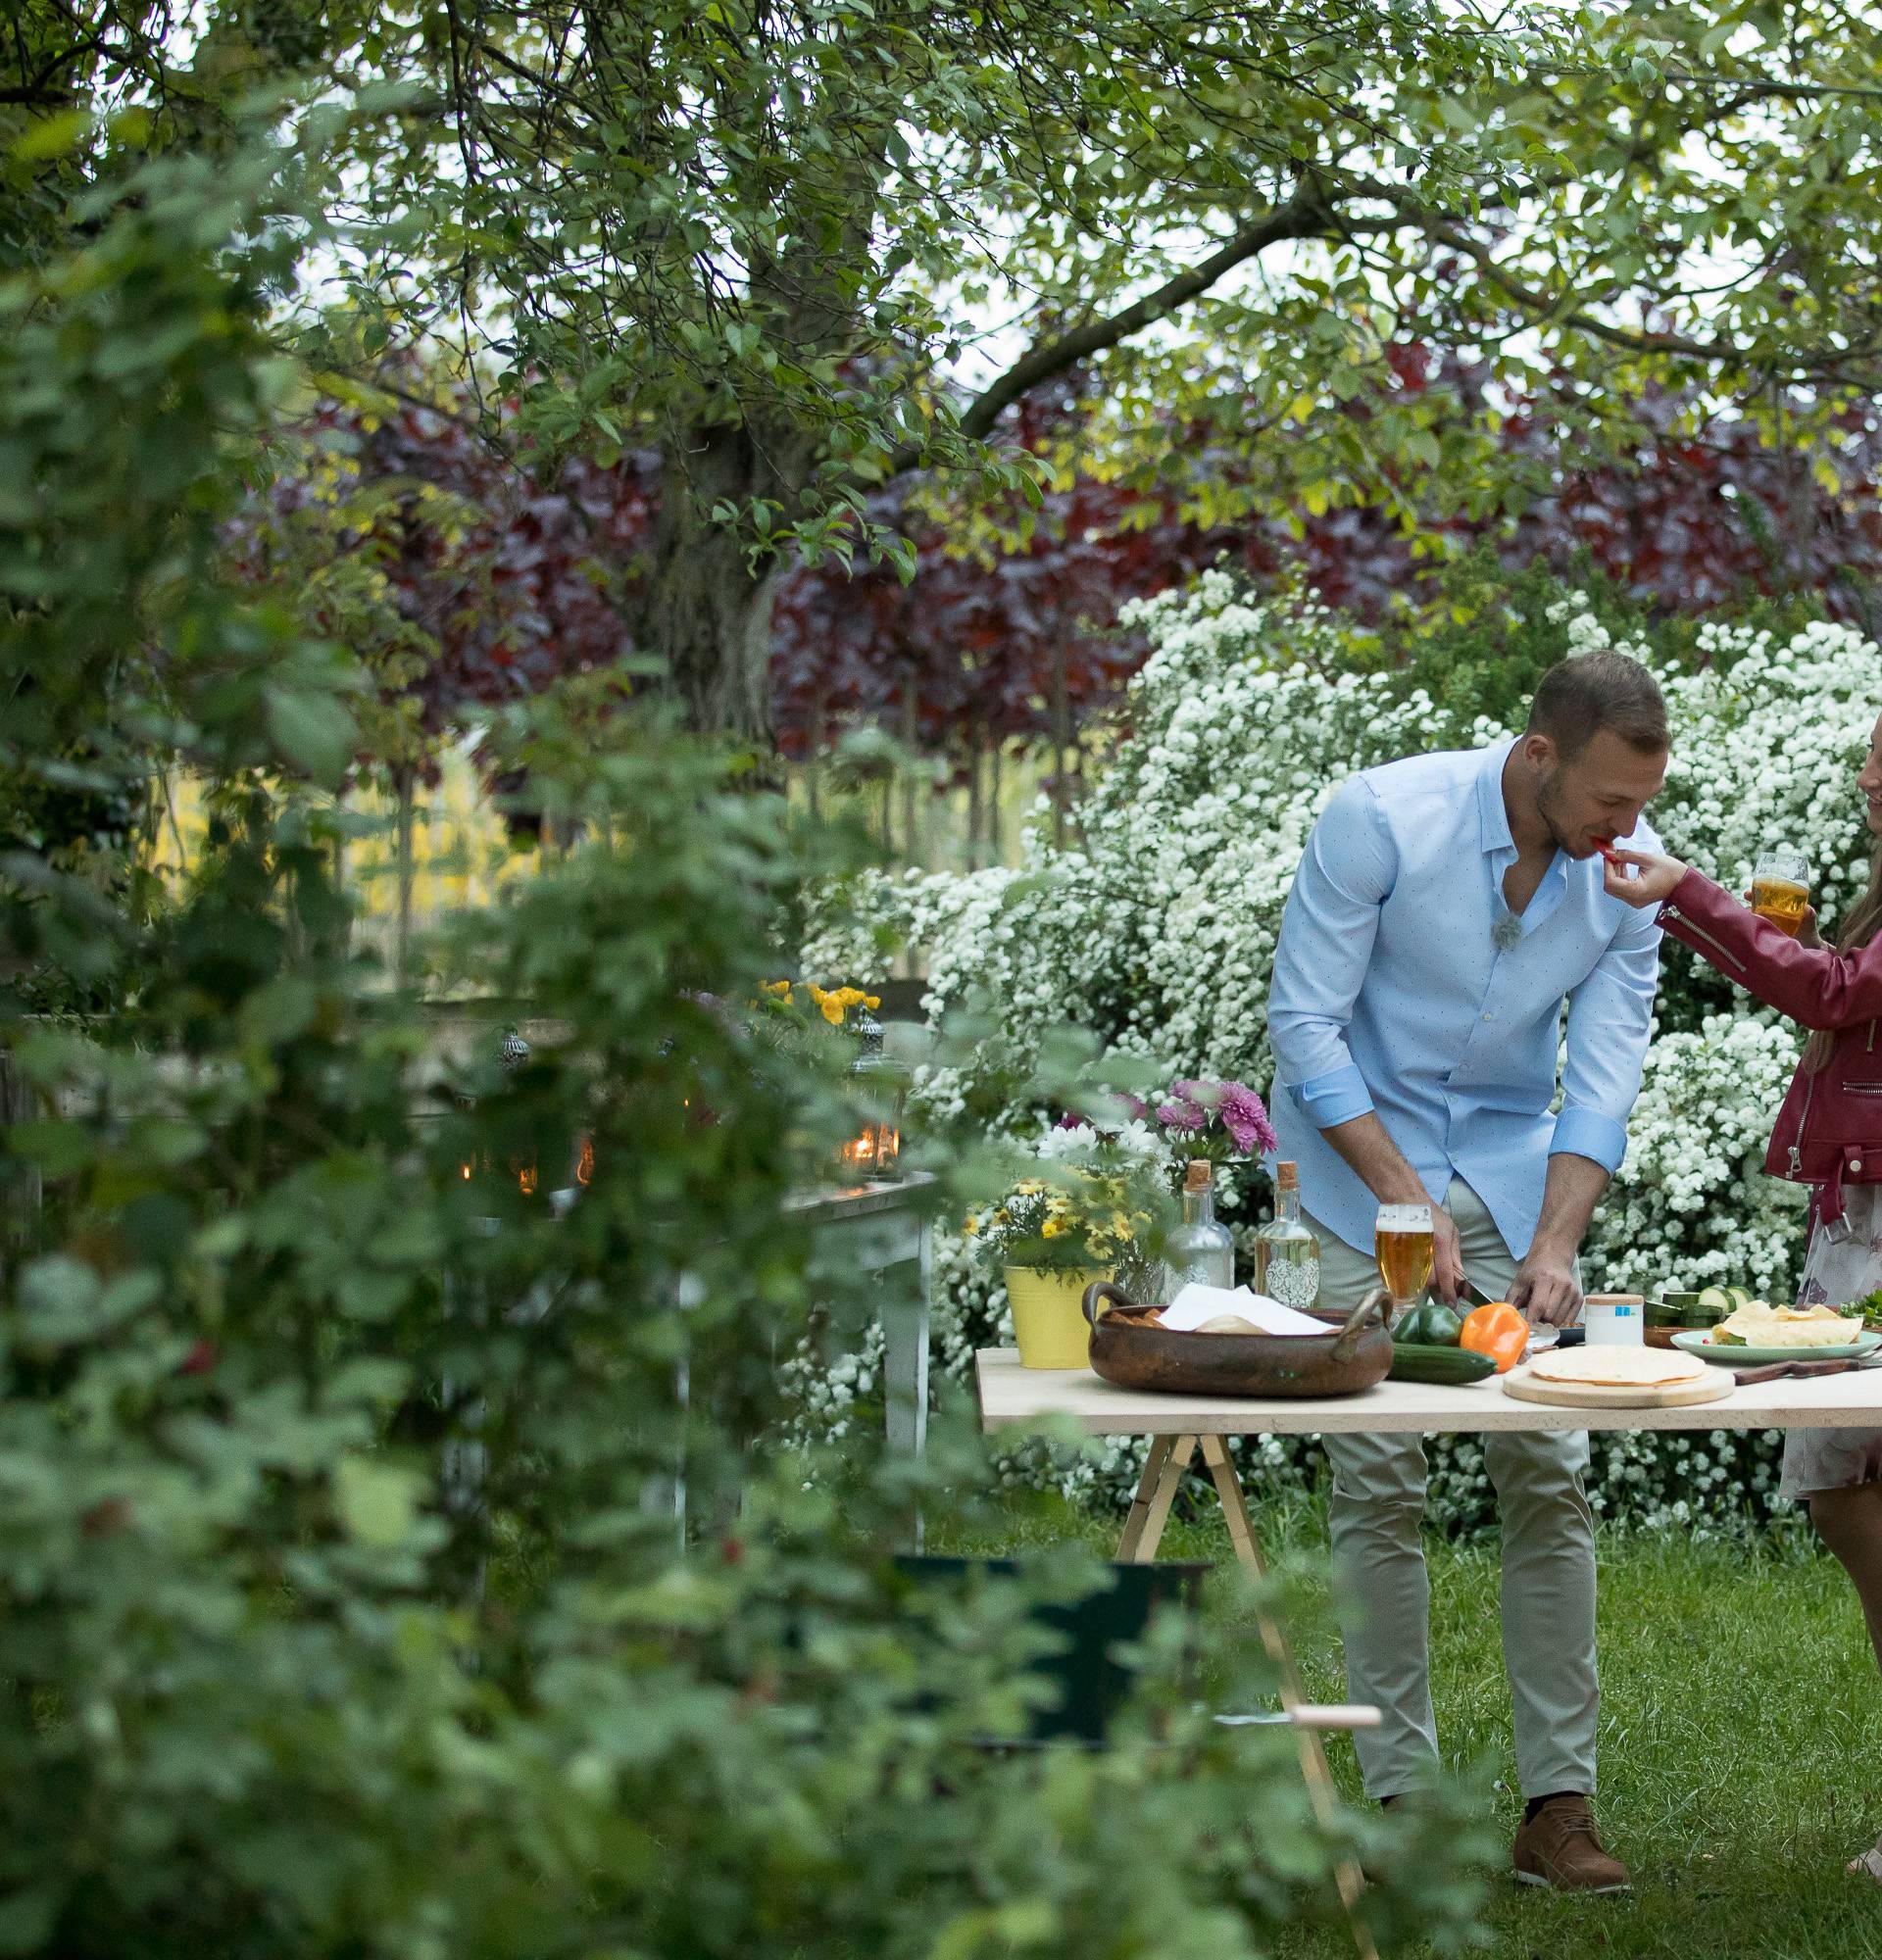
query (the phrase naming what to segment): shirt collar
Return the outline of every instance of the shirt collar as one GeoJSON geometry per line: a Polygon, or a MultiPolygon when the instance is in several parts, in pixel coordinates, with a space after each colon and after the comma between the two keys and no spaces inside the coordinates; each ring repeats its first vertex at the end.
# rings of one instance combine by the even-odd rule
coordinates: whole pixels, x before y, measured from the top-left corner
{"type": "Polygon", "coordinates": [[[1517,739],[1513,737],[1485,749],[1476,783],[1482,851],[1487,855],[1514,854],[1515,848],[1510,826],[1502,789],[1503,767],[1517,739]]]}

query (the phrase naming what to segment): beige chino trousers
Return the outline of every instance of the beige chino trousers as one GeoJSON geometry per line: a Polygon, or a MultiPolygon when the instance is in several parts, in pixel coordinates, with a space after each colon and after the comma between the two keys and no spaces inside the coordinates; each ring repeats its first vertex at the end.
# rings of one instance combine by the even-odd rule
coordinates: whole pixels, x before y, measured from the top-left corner
{"type": "MultiPolygon", "coordinates": [[[[1586,1433],[1490,1433],[1483,1436],[1486,1468],[1498,1498],[1502,1531],[1501,1610],[1503,1654],[1511,1692],[1517,1773],[1526,1798],[1566,1789],[1594,1794],[1598,1704],[1593,1520],[1583,1486],[1590,1453],[1586,1433]]],[[[1380,1707],[1383,1726],[1355,1734],[1366,1793],[1375,1799],[1401,1794],[1428,1782],[1439,1761],[1428,1663],[1429,1585],[1420,1538],[1427,1476],[1422,1439],[1415,1435],[1335,1434],[1322,1438],[1334,1471],[1329,1522],[1333,1586],[1344,1645],[1350,1700],[1380,1707]]],[[[1517,1266],[1482,1200],[1461,1179],[1452,1181],[1446,1203],[1459,1231],[1465,1273],[1494,1298],[1506,1296],[1517,1266]]],[[[1321,1306],[1349,1312],[1378,1280],[1376,1266],[1317,1221],[1309,1221],[1321,1244],[1321,1306]]]]}

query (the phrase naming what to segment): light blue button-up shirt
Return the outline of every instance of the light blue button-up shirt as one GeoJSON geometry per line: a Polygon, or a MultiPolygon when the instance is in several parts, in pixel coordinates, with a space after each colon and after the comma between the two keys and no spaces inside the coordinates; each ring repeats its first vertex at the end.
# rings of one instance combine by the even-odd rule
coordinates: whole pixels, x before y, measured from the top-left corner
{"type": "MultiPolygon", "coordinates": [[[[1600,858],[1578,862],[1559,851],[1513,932],[1501,883],[1516,855],[1502,795],[1501,772],[1512,741],[1483,751],[1430,754],[1361,772],[1339,787],[1314,825],[1284,909],[1269,997],[1269,1034],[1277,1070],[1272,1111],[1281,1156],[1300,1163],[1303,1205],[1355,1249],[1371,1252],[1377,1200],[1320,1133],[1373,1108],[1436,1203],[1443,1200],[1455,1172],[1484,1200],[1513,1256],[1526,1254],[1540,1217],[1549,1155],[1568,1152],[1618,1169],[1649,1034],[1660,934],[1650,910],[1635,910],[1605,895],[1600,858]],[[1568,1004],[1562,1107],[1554,1115],[1563,1000],[1568,1004]]],[[[1643,821],[1626,841],[1635,850],[1658,851],[1659,842],[1643,821]]]]}

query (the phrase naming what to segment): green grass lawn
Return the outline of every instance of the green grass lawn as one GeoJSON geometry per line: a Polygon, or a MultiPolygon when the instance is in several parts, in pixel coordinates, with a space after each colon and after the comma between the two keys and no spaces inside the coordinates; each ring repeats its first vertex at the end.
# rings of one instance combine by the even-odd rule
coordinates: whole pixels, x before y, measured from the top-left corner
{"type": "MultiPolygon", "coordinates": [[[[1632,1896],[1573,1901],[1500,1881],[1489,1913],[1495,1954],[1557,1960],[1621,1955],[1862,1960],[1882,1953],[1882,1890],[1843,1873],[1844,1862],[1882,1832],[1882,1690],[1853,1592],[1835,1563],[1794,1533],[1749,1548],[1673,1535],[1610,1534],[1601,1540],[1600,1643],[1603,1690],[1599,1813],[1606,1840],[1634,1870],[1632,1896]]],[[[1501,1657],[1496,1543],[1458,1547],[1433,1539],[1427,1545],[1432,1580],[1434,1694],[1447,1766],[1480,1776],[1506,1846],[1519,1817],[1501,1657]]],[[[1338,1642],[1325,1582],[1323,1514],[1306,1503],[1259,1512],[1256,1526],[1284,1581],[1288,1627],[1311,1695],[1344,1699],[1338,1642]]],[[[1109,1549],[1117,1522],[1038,1500],[1014,1507],[1002,1538],[936,1543],[934,1549],[995,1551],[1074,1532],[1109,1549]]],[[[1211,1500],[1195,1523],[1172,1522],[1160,1555],[1229,1561],[1228,1539],[1211,1500]]],[[[1210,1602],[1213,1640],[1258,1639],[1252,1613],[1224,1593],[1210,1602]]],[[[1340,1736],[1328,1747],[1341,1788],[1356,1801],[1361,1791],[1352,1744],[1340,1736]]],[[[1312,1936],[1289,1950],[1304,1959],[1353,1950],[1332,1936],[1312,1936]]]]}

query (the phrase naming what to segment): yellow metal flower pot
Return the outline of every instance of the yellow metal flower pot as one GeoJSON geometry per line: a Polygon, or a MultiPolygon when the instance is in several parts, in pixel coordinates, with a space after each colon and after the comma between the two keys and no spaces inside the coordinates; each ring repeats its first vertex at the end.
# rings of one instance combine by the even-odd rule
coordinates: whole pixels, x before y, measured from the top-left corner
{"type": "Polygon", "coordinates": [[[1070,1369],[1088,1366],[1090,1328],[1081,1308],[1082,1295],[1092,1283],[1114,1277],[1109,1269],[1047,1270],[1007,1266],[1005,1278],[1021,1366],[1038,1369],[1070,1369]]]}

